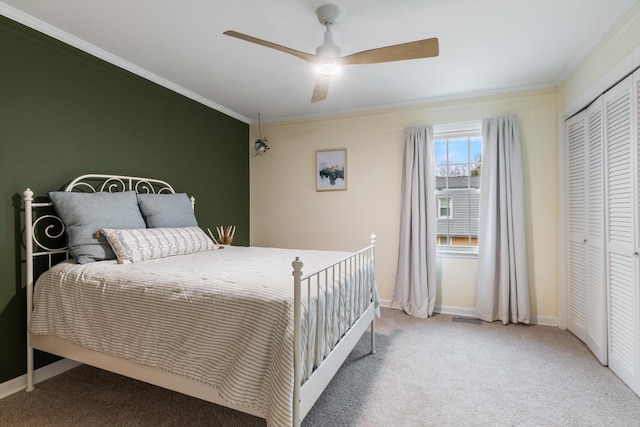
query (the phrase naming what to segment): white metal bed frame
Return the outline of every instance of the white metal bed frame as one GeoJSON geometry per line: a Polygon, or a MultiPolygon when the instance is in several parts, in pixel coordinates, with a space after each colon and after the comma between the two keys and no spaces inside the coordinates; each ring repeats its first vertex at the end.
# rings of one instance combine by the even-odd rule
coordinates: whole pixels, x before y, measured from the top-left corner
{"type": "MultiPolygon", "coordinates": [[[[370,245],[323,269],[304,275],[302,269],[303,263],[298,257],[292,262],[294,294],[294,379],[292,409],[292,425],[298,427],[302,421],[369,326],[371,335],[371,354],[375,353],[375,320],[376,302],[373,297],[375,290],[375,246],[376,236],[372,233],[370,245]],[[309,318],[304,318],[301,309],[305,288],[308,299],[313,289],[318,293],[340,275],[341,269],[349,269],[364,263],[371,263],[371,274],[359,274],[350,296],[354,302],[362,302],[366,307],[357,319],[349,319],[350,328],[340,338],[331,351],[304,381],[302,362],[302,329],[311,325],[309,318]]],[[[222,399],[215,389],[203,383],[175,374],[140,365],[124,359],[89,350],[59,337],[35,335],[27,332],[27,391],[34,391],[34,349],[43,351],[198,398],[256,416],[266,418],[264,414],[254,408],[236,405],[222,399]]],[[[34,267],[36,258],[47,257],[49,269],[58,262],[55,257],[70,258],[65,244],[50,248],[42,239],[60,240],[64,235],[64,224],[55,214],[45,214],[34,219],[33,213],[44,208],[51,208],[52,202],[35,202],[31,189],[23,191],[25,230],[27,310],[27,327],[30,321],[33,309],[34,267]]],[[[161,180],[127,176],[91,174],[77,177],[66,186],[64,191],[82,190],[91,192],[104,191],[110,192],[131,190],[148,193],[175,193],[172,186],[161,180]]],[[[332,316],[340,316],[326,303],[325,321],[332,316]]],[[[317,344],[323,329],[317,321],[315,335],[317,344]]],[[[320,345],[314,345],[315,351],[319,351],[320,345]]],[[[196,200],[191,196],[192,207],[196,200]]]]}

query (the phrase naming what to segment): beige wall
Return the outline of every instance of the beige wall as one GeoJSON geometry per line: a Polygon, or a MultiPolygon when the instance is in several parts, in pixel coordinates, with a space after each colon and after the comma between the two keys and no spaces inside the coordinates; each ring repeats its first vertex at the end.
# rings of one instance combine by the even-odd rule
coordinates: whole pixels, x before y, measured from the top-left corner
{"type": "MultiPolygon", "coordinates": [[[[397,260],[403,141],[402,127],[420,124],[445,124],[513,113],[518,114],[523,145],[528,259],[532,315],[540,321],[553,323],[557,315],[557,148],[556,141],[557,93],[553,91],[537,91],[442,102],[421,106],[311,120],[262,124],[262,132],[269,140],[270,150],[263,156],[251,158],[251,244],[259,246],[353,250],[367,245],[370,232],[378,235],[377,258],[378,286],[381,298],[388,301],[392,298],[397,260]],[[315,150],[342,148],[348,149],[347,169],[348,191],[315,192],[315,150]]],[[[460,312],[471,311],[475,304],[476,259],[441,258],[438,262],[438,294],[437,305],[460,312]]],[[[253,128],[252,141],[258,137],[253,128]]]]}

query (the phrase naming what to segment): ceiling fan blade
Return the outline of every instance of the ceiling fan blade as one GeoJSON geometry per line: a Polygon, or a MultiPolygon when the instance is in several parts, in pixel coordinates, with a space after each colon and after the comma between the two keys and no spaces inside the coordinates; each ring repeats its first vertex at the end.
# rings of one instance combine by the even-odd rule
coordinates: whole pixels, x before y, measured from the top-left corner
{"type": "Polygon", "coordinates": [[[222,34],[233,37],[250,42],[267,47],[292,55],[304,60],[310,62],[314,63],[318,61],[318,57],[315,55],[299,51],[283,46],[270,42],[247,35],[234,31],[229,30],[222,34]]]}
{"type": "Polygon", "coordinates": [[[437,37],[428,39],[411,42],[380,48],[359,52],[341,58],[341,62],[345,65],[356,64],[368,64],[397,61],[424,58],[439,56],[439,46],[437,37]]]}
{"type": "Polygon", "coordinates": [[[326,99],[328,92],[331,76],[320,74],[317,78],[316,83],[312,97],[311,102],[312,103],[318,102],[326,99]]]}

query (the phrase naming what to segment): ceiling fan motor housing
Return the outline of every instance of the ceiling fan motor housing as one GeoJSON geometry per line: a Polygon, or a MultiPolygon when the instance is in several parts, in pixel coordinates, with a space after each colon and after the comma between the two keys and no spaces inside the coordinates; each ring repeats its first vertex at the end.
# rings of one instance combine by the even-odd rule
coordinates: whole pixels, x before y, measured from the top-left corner
{"type": "Polygon", "coordinates": [[[316,55],[323,58],[336,59],[340,57],[340,48],[334,43],[332,34],[331,27],[336,21],[340,13],[338,7],[332,4],[326,4],[326,5],[319,7],[316,12],[320,23],[326,27],[323,44],[316,49],[316,55]]]}
{"type": "Polygon", "coordinates": [[[316,12],[319,22],[323,25],[332,25],[336,22],[339,17],[340,13],[339,9],[336,5],[332,4],[327,4],[317,8],[316,12]]]}
{"type": "Polygon", "coordinates": [[[325,31],[323,44],[316,49],[316,55],[320,57],[336,59],[340,57],[341,52],[339,47],[334,43],[331,31],[329,26],[327,26],[327,30],[325,31]]]}

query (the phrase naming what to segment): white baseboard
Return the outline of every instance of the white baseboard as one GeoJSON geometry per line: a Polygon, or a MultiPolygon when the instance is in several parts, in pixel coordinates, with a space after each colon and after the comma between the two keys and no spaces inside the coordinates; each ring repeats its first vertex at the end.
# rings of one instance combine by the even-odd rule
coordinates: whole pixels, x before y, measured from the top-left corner
{"type": "MultiPolygon", "coordinates": [[[[442,306],[436,305],[433,312],[437,313],[458,316],[471,317],[475,317],[475,309],[467,307],[447,306],[442,306]]],[[[557,317],[543,316],[531,315],[531,324],[558,327],[558,321],[557,317]]],[[[391,308],[391,300],[380,300],[380,306],[382,307],[391,308]]]]}
{"type": "Polygon", "coordinates": [[[380,307],[391,308],[391,300],[387,300],[381,299],[379,301],[379,305],[380,307]]]}
{"type": "MultiPolygon", "coordinates": [[[[39,383],[73,368],[80,365],[81,363],[67,359],[63,359],[45,366],[34,371],[34,384],[39,383]]],[[[15,393],[25,390],[27,383],[27,375],[26,374],[0,384],[0,399],[1,399],[15,393]]]]}
{"type": "Polygon", "coordinates": [[[434,312],[437,313],[457,316],[470,317],[475,318],[475,309],[467,307],[447,306],[440,306],[436,305],[434,308],[434,312]]]}
{"type": "Polygon", "coordinates": [[[532,315],[531,318],[531,324],[533,324],[545,326],[549,326],[558,327],[558,317],[542,316],[532,315]]]}

